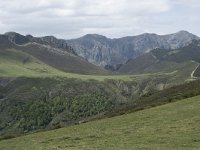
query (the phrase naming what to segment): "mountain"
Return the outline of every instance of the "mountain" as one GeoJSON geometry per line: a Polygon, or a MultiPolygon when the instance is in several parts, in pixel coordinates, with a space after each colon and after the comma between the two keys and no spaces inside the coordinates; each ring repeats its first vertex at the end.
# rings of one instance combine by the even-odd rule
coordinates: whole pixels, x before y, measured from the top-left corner
{"type": "Polygon", "coordinates": [[[129,60],[137,57],[156,48],[169,49],[175,49],[180,48],[186,46],[192,42],[193,40],[197,40],[200,39],[200,38],[186,31],[181,31],[176,33],[167,35],[163,35],[151,34],[146,33],[141,35],[125,37],[117,39],[111,39],[104,36],[99,35],[95,34],[89,34],[77,39],[67,40],[67,42],[75,51],[78,55],[84,58],[90,62],[99,66],[102,66],[109,69],[109,68],[114,69],[118,69],[121,64],[123,64],[129,60]]]}
{"type": "MultiPolygon", "coordinates": [[[[64,72],[84,74],[106,74],[109,72],[104,69],[120,72],[118,73],[127,74],[152,73],[164,71],[167,72],[178,70],[182,70],[186,67],[190,66],[195,67],[194,62],[198,63],[200,62],[198,58],[199,54],[199,37],[196,36],[186,31],[181,31],[174,34],[166,35],[146,34],[130,37],[126,37],[118,39],[110,39],[100,35],[94,34],[89,34],[77,39],[69,40],[58,39],[52,36],[38,37],[34,37],[30,35],[25,36],[14,32],[8,32],[3,35],[0,35],[0,45],[1,49],[8,49],[12,48],[27,54],[37,59],[43,63],[49,66],[64,72]]],[[[192,75],[197,76],[200,67],[198,67],[192,75]]]]}
{"type": "Polygon", "coordinates": [[[65,40],[55,38],[54,36],[37,37],[33,37],[32,35],[27,35],[25,36],[15,32],[8,32],[4,34],[8,39],[10,41],[15,44],[20,45],[26,44],[27,43],[31,43],[29,42],[33,43],[33,42],[44,45],[48,45],[52,47],[52,48],[56,48],[61,49],[70,53],[71,53],[75,54],[74,50],[67,44],[65,40]]]}
{"type": "MultiPolygon", "coordinates": [[[[69,73],[90,74],[104,74],[108,71],[105,71],[104,69],[94,65],[90,63],[84,59],[78,56],[71,47],[66,44],[65,40],[61,40],[54,38],[56,37],[49,36],[38,38],[36,38],[30,35],[24,36],[14,32],[9,32],[3,35],[0,35],[0,50],[5,53],[12,50],[18,53],[22,53],[19,55],[25,55],[24,57],[28,57],[26,55],[28,55],[52,68],[57,69],[61,71],[69,73]]],[[[0,59],[4,59],[2,54],[0,59]]],[[[15,65],[17,64],[12,64],[15,65]]]]}
{"type": "MultiPolygon", "coordinates": [[[[195,73],[196,72],[198,72],[199,68],[200,60],[199,55],[200,57],[200,41],[193,41],[192,43],[184,47],[172,50],[167,50],[158,48],[142,55],[134,59],[127,61],[127,63],[121,66],[118,71],[122,73],[128,74],[149,73],[162,72],[162,71],[166,72],[173,71],[177,70],[180,71],[180,66],[182,66],[186,65],[190,63],[196,63],[197,69],[195,70],[194,74],[194,75],[199,76],[199,73],[195,73]]],[[[187,70],[186,66],[182,69],[187,70]]]]}
{"type": "Polygon", "coordinates": [[[30,35],[23,36],[23,35],[13,32],[8,32],[1,36],[5,37],[12,43],[16,45],[25,45],[29,43],[33,44],[37,43],[37,45],[45,46],[49,45],[49,48],[53,49],[62,55],[63,53],[67,53],[71,55],[76,56],[80,59],[83,58],[82,61],[84,61],[83,59],[95,65],[100,66],[113,71],[117,70],[124,64],[129,60],[136,58],[152,50],[157,48],[166,49],[176,49],[184,47],[191,43],[195,40],[199,40],[200,38],[186,31],[181,31],[176,33],[167,35],[163,35],[151,34],[147,33],[136,36],[132,36],[115,39],[111,39],[101,35],[95,34],[89,34],[79,38],[70,40],[58,39],[53,36],[38,37],[34,37],[30,35]]]}

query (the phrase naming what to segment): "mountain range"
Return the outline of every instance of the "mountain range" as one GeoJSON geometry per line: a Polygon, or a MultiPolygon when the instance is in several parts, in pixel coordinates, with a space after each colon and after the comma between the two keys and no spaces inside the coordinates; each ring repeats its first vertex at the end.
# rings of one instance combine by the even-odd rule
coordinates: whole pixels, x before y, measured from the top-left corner
{"type": "MultiPolygon", "coordinates": [[[[58,39],[53,36],[37,37],[33,37],[32,35],[28,35],[24,36],[20,34],[13,32],[8,32],[1,36],[1,38],[8,39],[12,43],[16,45],[31,46],[29,45],[39,46],[51,50],[55,53],[63,55],[63,54],[67,54],[78,57],[80,59],[84,60],[97,66],[103,67],[109,70],[117,70],[124,64],[128,61],[151,51],[152,50],[160,48],[161,49],[172,50],[182,48],[192,43],[193,41],[200,40],[198,36],[192,34],[186,31],[180,31],[173,34],[166,35],[162,35],[152,34],[147,33],[136,36],[132,36],[115,39],[111,39],[101,35],[93,34],[89,34],[79,38],[70,40],[58,39]]],[[[5,44],[5,40],[3,43],[5,44]]]]}
{"type": "Polygon", "coordinates": [[[189,44],[194,40],[199,40],[200,38],[186,31],[180,31],[178,32],[173,34],[165,35],[149,34],[147,33],[136,36],[122,37],[124,38],[115,39],[111,39],[104,36],[99,35],[95,34],[89,34],[77,39],[71,40],[67,40],[68,44],[72,47],[79,56],[81,56],[90,62],[99,66],[102,66],[107,68],[111,68],[115,69],[122,64],[126,63],[129,59],[133,59],[156,48],[167,49],[174,49],[181,48],[188,45],[189,44]]]}

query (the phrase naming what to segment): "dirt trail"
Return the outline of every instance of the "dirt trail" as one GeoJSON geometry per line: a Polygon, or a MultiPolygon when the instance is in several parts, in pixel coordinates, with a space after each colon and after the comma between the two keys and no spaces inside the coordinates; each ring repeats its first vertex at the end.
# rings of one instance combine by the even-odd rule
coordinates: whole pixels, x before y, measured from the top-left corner
{"type": "Polygon", "coordinates": [[[191,74],[191,78],[196,78],[198,77],[194,77],[194,75],[195,71],[199,68],[197,67],[200,67],[200,64],[198,64],[198,66],[193,70],[191,74]]]}

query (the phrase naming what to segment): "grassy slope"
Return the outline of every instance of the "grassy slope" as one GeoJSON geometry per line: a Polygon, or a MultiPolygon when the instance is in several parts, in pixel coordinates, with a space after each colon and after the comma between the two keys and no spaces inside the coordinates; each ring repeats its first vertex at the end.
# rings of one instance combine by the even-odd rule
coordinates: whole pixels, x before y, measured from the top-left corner
{"type": "Polygon", "coordinates": [[[147,109],[151,107],[161,105],[197,95],[200,95],[200,88],[199,90],[200,81],[198,80],[185,84],[166,89],[158,92],[154,91],[157,89],[157,85],[164,83],[168,86],[166,79],[158,78],[139,82],[135,81],[126,81],[108,80],[103,82],[99,82],[94,80],[85,81],[77,79],[57,78],[17,78],[4,87],[0,87],[0,136],[3,138],[7,136],[15,136],[18,134],[22,134],[25,132],[31,132],[36,130],[54,128],[78,123],[79,121],[84,122],[95,118],[118,115],[143,109],[147,109]]]}
{"type": "Polygon", "coordinates": [[[163,74],[161,73],[153,74],[133,75],[83,75],[71,73],[66,73],[56,69],[44,63],[32,56],[24,52],[13,49],[8,49],[10,50],[0,50],[0,77],[17,77],[21,76],[30,77],[51,77],[56,76],[72,78],[89,79],[93,79],[97,80],[102,81],[105,79],[127,80],[143,79],[149,77],[154,76],[158,76],[165,75],[167,76],[172,74],[170,73],[163,74]]]}
{"type": "Polygon", "coordinates": [[[61,50],[57,49],[53,49],[47,46],[35,44],[29,44],[25,46],[16,47],[21,51],[25,51],[24,52],[28,53],[48,65],[63,71],[66,72],[82,74],[93,74],[97,75],[102,74],[100,75],[108,74],[108,72],[102,68],[101,68],[90,63],[80,57],[71,55],[72,54],[65,53],[61,50]]]}
{"type": "Polygon", "coordinates": [[[27,37],[23,36],[16,33],[9,33],[8,37],[5,35],[0,35],[0,50],[4,50],[7,48],[11,48],[16,49],[19,51],[23,51],[33,56],[42,62],[59,70],[66,72],[84,74],[102,74],[100,75],[108,74],[108,72],[102,68],[96,66],[88,62],[80,57],[73,55],[74,54],[72,49],[61,41],[56,41],[58,40],[53,37],[44,37],[44,39],[38,39],[36,37],[32,42],[34,43],[26,43],[30,41],[31,40],[27,37]],[[11,39],[17,44],[14,44],[7,39],[11,39]],[[59,47],[61,49],[56,49],[55,47],[59,47]],[[37,43],[33,42],[34,41],[38,42],[37,43]]]}
{"type": "Polygon", "coordinates": [[[10,50],[0,50],[0,76],[3,77],[15,77],[22,76],[37,77],[54,76],[59,75],[63,76],[66,74],[62,72],[43,63],[30,55],[27,54],[13,49],[8,49],[10,50]]]}
{"type": "Polygon", "coordinates": [[[198,149],[200,146],[200,129],[199,125],[200,121],[200,96],[187,99],[177,102],[141,111],[112,118],[104,119],[66,128],[59,129],[51,131],[38,133],[17,138],[13,139],[0,141],[0,149],[8,150],[9,149],[17,150],[20,149],[61,149],[76,150],[80,149],[91,150],[95,149],[102,150],[118,150],[124,149],[128,150],[137,149],[182,149],[180,150],[189,149],[198,149]]]}
{"type": "MultiPolygon", "coordinates": [[[[156,49],[137,58],[129,61],[119,69],[119,72],[124,73],[134,74],[139,73],[146,73],[164,72],[168,72],[171,70],[180,70],[181,66],[183,68],[187,68],[187,66],[183,67],[184,65],[188,65],[191,64],[191,60],[193,64],[200,62],[199,56],[200,54],[200,49],[198,45],[194,43],[182,48],[175,50],[168,51],[163,49],[156,49]]],[[[194,69],[197,67],[195,66],[193,69],[194,69]]]]}
{"type": "MultiPolygon", "coordinates": [[[[105,79],[123,80],[127,81],[134,80],[140,80],[148,78],[162,76],[166,78],[172,77],[173,75],[175,79],[185,80],[189,78],[191,73],[196,67],[197,63],[189,61],[177,66],[167,70],[165,70],[165,73],[161,72],[152,73],[148,70],[142,74],[136,75],[92,75],[83,75],[72,73],[66,73],[55,68],[61,67],[60,69],[63,70],[62,67],[65,68],[65,71],[70,72],[83,68],[82,72],[90,70],[95,72],[95,69],[98,73],[98,68],[93,68],[93,65],[87,63],[80,60],[76,60],[79,58],[73,58],[70,56],[66,57],[62,56],[62,57],[50,52],[44,47],[37,47],[37,45],[30,45],[23,47],[15,47],[15,49],[7,49],[4,47],[0,48],[0,77],[17,77],[21,76],[30,77],[47,77],[58,76],[71,78],[88,79],[93,79],[101,81],[105,79]],[[60,65],[64,63],[64,66],[60,65]],[[72,70],[70,71],[70,67],[72,70]],[[69,70],[66,70],[68,68],[69,70]]],[[[149,64],[149,58],[151,62],[151,60],[149,57],[155,58],[151,55],[145,59],[147,59],[147,64],[149,64]]],[[[155,67],[160,69],[157,70],[162,70],[163,65],[157,66],[155,67]]]]}
{"type": "Polygon", "coordinates": [[[194,70],[199,64],[198,63],[193,61],[188,61],[190,60],[180,63],[173,62],[167,61],[162,61],[158,63],[156,63],[152,65],[151,62],[149,65],[149,60],[146,62],[144,59],[144,64],[142,67],[142,61],[136,63],[134,62],[138,60],[133,60],[131,64],[131,61],[126,65],[120,69],[125,69],[120,71],[123,72],[126,68],[126,70],[130,70],[130,73],[136,73],[138,72],[142,74],[155,74],[159,73],[166,74],[164,73],[174,72],[172,79],[171,77],[172,82],[176,83],[181,82],[185,80],[190,79],[191,74],[194,70]],[[135,70],[131,70],[130,66],[132,66],[136,69],[135,70]],[[136,67],[134,67],[133,65],[138,66],[136,67]]]}
{"type": "Polygon", "coordinates": [[[127,73],[132,74],[137,73],[144,72],[144,69],[150,66],[155,64],[157,61],[157,59],[153,57],[154,56],[150,54],[152,53],[148,53],[131,60],[130,60],[125,64],[120,67],[118,71],[122,73],[127,73]]]}

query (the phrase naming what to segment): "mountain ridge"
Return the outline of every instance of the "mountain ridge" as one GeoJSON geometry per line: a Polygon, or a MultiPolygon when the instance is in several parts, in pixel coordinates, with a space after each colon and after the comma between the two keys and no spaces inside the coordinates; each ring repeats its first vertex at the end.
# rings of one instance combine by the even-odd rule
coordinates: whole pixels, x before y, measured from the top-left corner
{"type": "Polygon", "coordinates": [[[128,61],[118,69],[119,72],[127,74],[132,74],[137,73],[135,74],[142,73],[150,73],[155,72],[168,71],[172,69],[176,70],[177,66],[182,65],[185,63],[191,62],[195,62],[198,65],[200,62],[199,56],[200,54],[200,41],[193,41],[192,43],[185,47],[168,51],[169,50],[161,49],[155,49],[138,57],[134,59],[131,59],[128,61]]]}
{"type": "MultiPolygon", "coordinates": [[[[10,32],[3,35],[0,35],[0,51],[7,53],[9,52],[9,49],[14,49],[14,50],[28,54],[36,58],[41,61],[47,65],[62,71],[69,73],[90,74],[105,74],[107,71],[100,67],[94,65],[90,63],[76,54],[72,48],[65,43],[63,43],[63,40],[58,40],[57,38],[50,36],[48,36],[40,38],[36,38],[30,35],[24,36],[15,32],[10,32]]],[[[0,56],[0,59],[3,59],[4,56],[0,56]]],[[[6,68],[1,68],[5,71],[6,68]]],[[[16,64],[12,64],[13,67],[16,64]]],[[[3,67],[3,63],[2,66],[3,67]]]]}
{"type": "Polygon", "coordinates": [[[75,39],[68,40],[62,39],[58,39],[54,36],[34,37],[31,35],[27,35],[25,36],[15,32],[8,32],[0,36],[6,36],[9,41],[15,44],[22,45],[31,42],[35,42],[41,44],[48,45],[53,48],[57,48],[67,52],[73,55],[79,56],[91,63],[98,66],[104,67],[105,69],[114,71],[117,70],[130,59],[134,59],[157,48],[165,49],[170,50],[181,48],[186,46],[190,44],[195,40],[200,40],[199,37],[187,31],[182,30],[175,33],[164,35],[160,35],[153,33],[146,33],[138,35],[119,38],[114,38],[112,39],[102,35],[96,34],[87,34],[79,38],[75,39]]]}
{"type": "Polygon", "coordinates": [[[200,38],[198,36],[194,35],[193,34],[186,31],[179,31],[179,32],[171,34],[164,35],[160,35],[149,33],[142,34],[140,35],[123,37],[121,38],[117,38],[111,39],[104,36],[99,35],[95,34],[91,34],[84,36],[81,37],[77,39],[67,40],[68,44],[72,47],[73,47],[77,54],[92,63],[96,65],[105,67],[110,66],[117,66],[115,65],[123,64],[130,59],[136,58],[137,57],[156,48],[170,49],[174,49],[183,47],[188,45],[194,40],[199,40],[200,38]]]}

